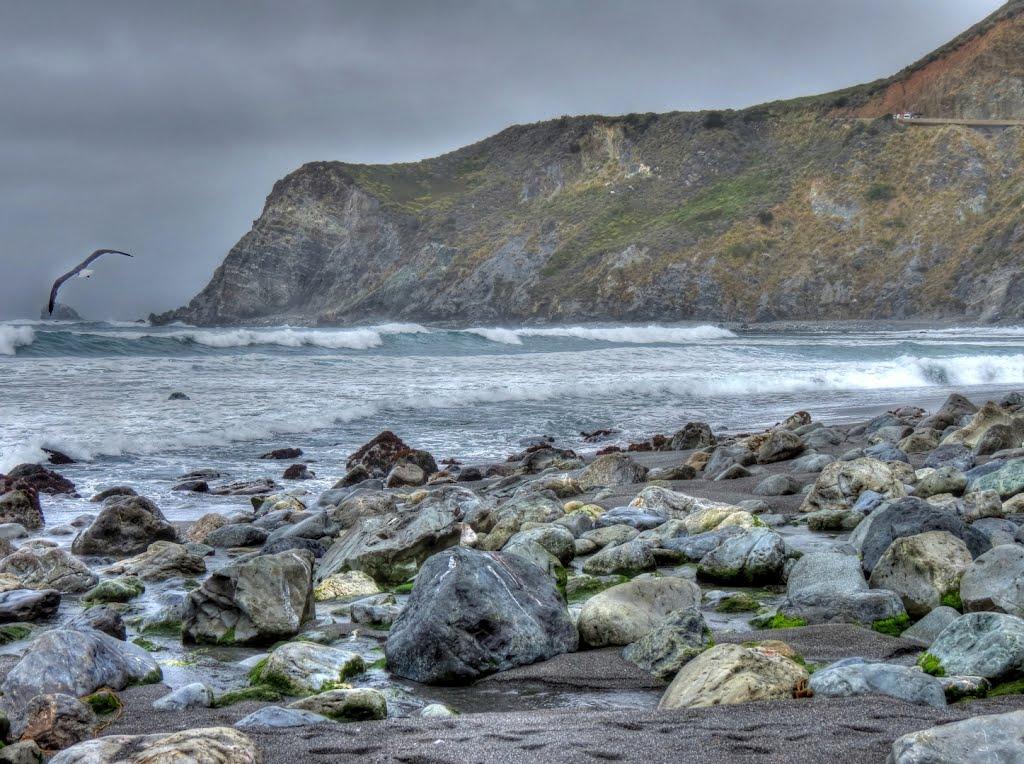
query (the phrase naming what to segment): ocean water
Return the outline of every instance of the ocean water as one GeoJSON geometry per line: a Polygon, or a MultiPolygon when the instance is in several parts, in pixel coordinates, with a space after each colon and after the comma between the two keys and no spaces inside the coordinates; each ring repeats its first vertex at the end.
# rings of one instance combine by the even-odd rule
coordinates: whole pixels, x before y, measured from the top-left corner
{"type": "MultiPolygon", "coordinates": [[[[317,479],[283,486],[316,493],[344,474],[345,456],[382,429],[393,429],[412,446],[464,460],[501,460],[530,436],[549,434],[566,447],[582,448],[581,431],[617,427],[617,442],[673,431],[691,419],[706,420],[717,429],[737,431],[768,426],[800,408],[825,421],[851,420],[906,402],[935,407],[951,391],[988,397],[1024,386],[1024,328],[956,328],[925,330],[734,332],[710,325],[432,328],[415,324],[391,324],[349,329],[151,327],[145,324],[10,321],[0,324],[0,470],[42,458],[42,446],[59,449],[82,461],[59,470],[76,482],[83,497],[103,487],[126,484],[155,499],[171,518],[189,519],[210,510],[243,507],[248,500],[171,492],[179,474],[212,467],[231,479],[279,477],[287,463],[260,461],[255,457],[277,446],[300,446],[317,479]],[[168,401],[174,391],[186,392],[190,401],[168,401]]],[[[44,497],[47,523],[63,522],[91,506],[86,501],[44,497]]]]}

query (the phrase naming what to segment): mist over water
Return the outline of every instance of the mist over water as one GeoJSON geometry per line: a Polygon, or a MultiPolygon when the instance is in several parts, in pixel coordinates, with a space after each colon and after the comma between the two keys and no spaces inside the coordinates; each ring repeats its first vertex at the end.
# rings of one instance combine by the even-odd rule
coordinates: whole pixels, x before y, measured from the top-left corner
{"type": "MultiPolygon", "coordinates": [[[[891,405],[937,402],[950,391],[985,393],[1024,387],[1024,328],[764,333],[738,333],[708,325],[432,328],[414,324],[391,324],[349,329],[152,327],[142,324],[23,322],[0,323],[0,470],[43,458],[41,447],[56,448],[85,461],[62,469],[85,495],[100,487],[126,483],[155,498],[171,517],[190,517],[210,509],[210,500],[169,491],[178,474],[211,467],[232,478],[278,477],[284,465],[258,461],[257,455],[284,444],[302,447],[318,480],[285,486],[324,489],[344,473],[345,456],[382,429],[393,429],[411,445],[430,450],[438,457],[496,461],[520,447],[523,437],[550,433],[567,447],[581,447],[580,431],[615,427],[621,442],[673,431],[692,419],[706,420],[716,429],[743,430],[766,426],[801,408],[824,420],[850,419],[891,405]],[[168,401],[175,390],[190,395],[190,401],[168,401]]],[[[56,499],[48,515],[73,510],[56,499]]]]}

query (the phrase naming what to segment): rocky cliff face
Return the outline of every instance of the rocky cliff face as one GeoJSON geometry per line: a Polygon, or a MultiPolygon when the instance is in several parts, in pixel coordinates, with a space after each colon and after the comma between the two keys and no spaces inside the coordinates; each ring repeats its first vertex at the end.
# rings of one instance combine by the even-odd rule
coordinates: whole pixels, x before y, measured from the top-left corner
{"type": "Polygon", "coordinates": [[[206,288],[185,307],[153,318],[203,324],[291,322],[332,324],[382,319],[457,321],[893,318],[960,317],[984,320],[1024,320],[1024,126],[983,130],[959,126],[905,127],[884,118],[890,112],[911,110],[937,117],[992,117],[1024,120],[1024,3],[1017,0],[920,63],[885,81],[823,96],[723,113],[681,113],[569,118],[507,129],[492,138],[435,159],[390,166],[319,162],[306,165],[276,184],[260,217],[228,255],[206,288]]]}

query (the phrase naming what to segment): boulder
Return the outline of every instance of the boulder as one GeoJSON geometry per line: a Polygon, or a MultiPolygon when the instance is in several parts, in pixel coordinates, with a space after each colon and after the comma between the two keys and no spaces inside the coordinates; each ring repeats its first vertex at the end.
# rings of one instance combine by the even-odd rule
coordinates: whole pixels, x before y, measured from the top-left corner
{"type": "Polygon", "coordinates": [[[789,574],[786,594],[779,606],[779,612],[790,618],[798,618],[810,623],[855,623],[869,626],[876,622],[907,616],[898,594],[884,590],[870,590],[864,578],[857,557],[833,552],[814,552],[805,555],[796,562],[789,574]]]}
{"type": "Polygon", "coordinates": [[[385,479],[385,487],[392,488],[420,486],[427,482],[429,475],[422,467],[410,459],[403,457],[398,460],[388,473],[385,479]]]}
{"type": "Polygon", "coordinates": [[[661,698],[658,708],[662,710],[705,707],[759,701],[789,699],[806,686],[809,676],[806,670],[790,658],[768,647],[747,647],[737,644],[719,644],[704,652],[682,667],[661,698]]]}
{"type": "Polygon", "coordinates": [[[716,445],[717,441],[709,425],[703,422],[689,422],[671,436],[670,443],[670,450],[677,451],[696,449],[716,445]]]}
{"type": "Polygon", "coordinates": [[[529,544],[536,544],[564,565],[570,562],[575,555],[574,544],[575,540],[572,534],[565,528],[561,526],[548,524],[534,527],[527,530],[516,533],[503,548],[502,552],[517,554],[529,544]]]}
{"type": "Polygon", "coordinates": [[[363,672],[366,666],[358,654],[334,647],[301,641],[293,641],[281,645],[273,650],[265,661],[260,663],[252,672],[251,679],[254,685],[265,684],[293,695],[307,695],[333,689],[350,677],[363,672]]]}
{"type": "Polygon", "coordinates": [[[61,593],[52,589],[16,589],[0,593],[0,624],[15,622],[30,622],[48,618],[56,613],[61,601],[61,593]]]}
{"type": "Polygon", "coordinates": [[[50,760],[50,764],[98,764],[102,762],[115,762],[119,764],[166,764],[190,762],[207,762],[219,764],[261,764],[263,757],[257,745],[243,733],[225,727],[212,727],[142,736],[124,735],[111,735],[83,742],[63,751],[50,760]]]}
{"type": "Polygon", "coordinates": [[[961,471],[951,466],[946,465],[929,471],[920,478],[915,486],[914,495],[920,498],[925,498],[942,494],[948,494],[959,496],[963,494],[967,486],[967,478],[961,471]]]}
{"type": "Polygon", "coordinates": [[[682,556],[684,562],[697,562],[719,546],[726,540],[733,537],[744,535],[744,527],[731,525],[709,531],[688,536],[683,536],[667,540],[663,542],[664,547],[679,552],[682,556]]]}
{"type": "Polygon", "coordinates": [[[637,507],[615,507],[602,514],[596,521],[596,526],[601,527],[622,524],[630,526],[642,531],[658,527],[667,521],[667,516],[656,511],[648,510],[637,507]]]}
{"type": "Polygon", "coordinates": [[[771,431],[766,439],[761,443],[756,452],[756,460],[758,464],[766,464],[793,459],[803,453],[806,447],[802,438],[787,428],[779,428],[771,431]]]}
{"type": "Polygon", "coordinates": [[[421,568],[406,607],[391,628],[384,650],[391,673],[422,683],[463,683],[490,673],[543,660],[576,649],[578,637],[563,600],[551,579],[540,569],[518,557],[458,547],[432,556],[421,568]]]}
{"type": "Polygon", "coordinates": [[[975,466],[975,457],[971,449],[959,444],[938,445],[929,453],[922,466],[926,468],[936,468],[948,466],[963,472],[967,472],[975,466]]]}
{"type": "Polygon", "coordinates": [[[939,606],[911,626],[899,636],[903,639],[910,640],[925,646],[930,645],[945,627],[960,617],[961,613],[949,606],[939,606]]]}
{"type": "Polygon", "coordinates": [[[381,691],[366,687],[336,689],[301,699],[290,704],[289,708],[304,710],[319,714],[335,721],[343,722],[377,720],[387,718],[387,703],[385,695],[381,691]]]}
{"type": "Polygon", "coordinates": [[[357,598],[379,593],[380,589],[372,577],[361,571],[346,571],[348,572],[334,574],[323,579],[314,589],[314,598],[318,601],[325,601],[357,598]]]}
{"type": "Polygon", "coordinates": [[[962,762],[975,762],[989,764],[1007,764],[1024,761],[1024,709],[997,715],[983,715],[910,733],[894,741],[888,760],[889,764],[958,764],[962,762]]]}
{"type": "Polygon", "coordinates": [[[24,711],[25,724],[22,737],[32,740],[44,750],[57,750],[67,748],[92,737],[98,724],[96,715],[91,707],[74,697],[59,693],[49,693],[36,696],[29,701],[28,706],[24,711]]]}
{"type": "Polygon", "coordinates": [[[122,577],[103,580],[83,595],[82,600],[87,606],[96,604],[115,603],[125,603],[139,596],[144,592],[145,588],[141,581],[134,577],[122,577]]]}
{"type": "Polygon", "coordinates": [[[965,425],[949,434],[942,440],[943,444],[956,444],[974,448],[978,445],[990,428],[999,425],[1009,428],[1015,435],[1018,447],[1024,439],[1024,417],[1014,416],[1004,410],[994,403],[990,401],[974,414],[970,421],[965,425]]]}
{"type": "Polygon", "coordinates": [[[758,496],[776,496],[791,495],[799,493],[802,487],[801,482],[791,476],[783,474],[776,474],[768,477],[761,481],[754,489],[753,493],[758,496]]]}
{"type": "Polygon", "coordinates": [[[907,495],[904,483],[905,472],[896,465],[869,458],[859,458],[851,461],[841,461],[830,464],[822,470],[800,508],[800,512],[810,512],[824,509],[835,510],[851,509],[864,491],[872,491],[886,498],[899,498],[907,495]]]}
{"type": "Polygon", "coordinates": [[[221,514],[216,512],[212,512],[202,516],[188,528],[183,537],[188,541],[199,543],[203,543],[207,535],[213,531],[227,524],[227,519],[221,514]]]}
{"type": "Polygon", "coordinates": [[[730,468],[737,465],[744,467],[751,465],[757,460],[755,455],[746,445],[732,444],[732,445],[719,445],[711,454],[703,468],[706,475],[718,475],[730,468]]]}
{"type": "Polygon", "coordinates": [[[928,668],[930,663],[948,675],[980,676],[995,681],[1024,677],[1024,619],[1003,613],[967,613],[949,624],[929,647],[921,662],[928,668]]]}
{"type": "Polygon", "coordinates": [[[0,523],[18,523],[26,528],[35,530],[43,527],[44,519],[37,492],[28,486],[20,489],[9,491],[0,495],[0,523]]]}
{"type": "Polygon", "coordinates": [[[480,501],[470,490],[460,487],[448,486],[437,490],[416,505],[378,515],[360,518],[335,541],[323,558],[317,573],[317,580],[322,581],[332,574],[349,570],[361,570],[382,584],[400,584],[413,576],[420,564],[430,556],[459,543],[465,517],[479,505],[480,501]]]}
{"type": "Polygon", "coordinates": [[[133,684],[157,682],[162,678],[160,668],[148,652],[130,643],[120,641],[106,634],[94,630],[61,628],[45,632],[32,642],[28,650],[0,684],[0,704],[11,718],[13,731],[19,735],[25,721],[23,713],[32,698],[46,694],[63,694],[78,698],[104,687],[119,691],[133,684]]]}
{"type": "Polygon", "coordinates": [[[206,565],[202,557],[192,553],[183,545],[168,541],[157,541],[150,545],[145,552],[130,558],[124,559],[105,569],[106,573],[114,575],[131,575],[146,581],[160,581],[172,578],[188,578],[202,576],[206,571],[206,565]]]}
{"type": "Polygon", "coordinates": [[[64,628],[75,630],[96,630],[122,641],[126,640],[126,630],[123,619],[120,613],[109,605],[98,605],[87,608],[66,622],[64,628]]]}
{"type": "Polygon", "coordinates": [[[303,455],[302,449],[291,447],[284,447],[265,453],[257,458],[263,460],[293,460],[298,458],[303,455]]]}
{"type": "Polygon", "coordinates": [[[15,467],[6,475],[0,475],[0,495],[9,491],[29,488],[38,493],[53,495],[67,495],[78,498],[74,483],[57,473],[38,464],[22,464],[15,467]]]}
{"type": "Polygon", "coordinates": [[[99,578],[85,564],[62,549],[55,547],[38,547],[24,546],[0,561],[0,574],[10,574],[19,580],[24,587],[36,589],[54,589],[64,594],[84,592],[96,584],[99,578]]]}
{"type": "Polygon", "coordinates": [[[657,565],[657,559],[654,553],[654,545],[648,541],[635,539],[626,543],[605,547],[585,561],[583,567],[584,572],[591,575],[633,575],[640,572],[656,569],[657,565]]]}
{"type": "Polygon", "coordinates": [[[579,486],[585,490],[602,487],[628,485],[641,482],[645,479],[648,471],[646,467],[639,464],[627,455],[622,453],[613,453],[598,457],[585,468],[579,477],[579,486]]]}
{"type": "Polygon", "coordinates": [[[272,479],[266,478],[259,479],[236,481],[220,485],[210,489],[209,494],[221,496],[248,496],[256,498],[274,491],[279,487],[272,479]]]}
{"type": "Polygon", "coordinates": [[[892,542],[873,569],[869,581],[871,588],[890,590],[898,595],[911,618],[920,618],[940,605],[946,597],[957,597],[961,578],[972,563],[972,556],[964,542],[946,531],[931,531],[925,533],[898,538],[892,542]]]}
{"type": "Polygon", "coordinates": [[[785,543],[779,534],[767,528],[752,527],[739,534],[726,538],[700,560],[697,570],[698,577],[704,580],[735,585],[762,585],[780,582],[786,555],[785,543]]]}
{"type": "Polygon", "coordinates": [[[581,641],[590,646],[627,645],[637,641],[661,625],[670,614],[680,610],[692,610],[700,607],[701,591],[693,582],[679,578],[665,577],[661,578],[640,578],[608,588],[589,599],[584,605],[580,613],[578,624],[581,641]]]}
{"type": "Polygon", "coordinates": [[[320,724],[332,724],[331,720],[324,716],[310,711],[292,708],[283,708],[279,706],[265,706],[235,722],[233,726],[239,729],[258,731],[271,731],[312,726],[320,724]]]}
{"type": "Polygon", "coordinates": [[[691,608],[672,612],[655,628],[623,650],[622,655],[627,660],[660,679],[668,681],[688,662],[713,644],[712,634],[699,611],[691,608]]]}
{"type": "Polygon", "coordinates": [[[404,459],[416,465],[427,475],[437,472],[437,465],[433,457],[427,452],[410,449],[400,438],[390,431],[384,431],[352,454],[346,462],[346,468],[350,471],[360,468],[367,478],[385,478],[400,459],[404,459]]]}
{"type": "Polygon", "coordinates": [[[199,588],[189,594],[183,618],[183,640],[202,643],[235,644],[269,644],[298,635],[302,625],[314,615],[312,584],[313,555],[307,551],[292,550],[273,555],[259,555],[238,560],[213,573],[199,588]]]}
{"type": "Polygon", "coordinates": [[[964,573],[960,586],[959,593],[965,612],[996,611],[1024,618],[1024,548],[1016,544],[997,545],[973,561],[964,573]]]}
{"type": "Polygon", "coordinates": [[[205,538],[203,543],[216,548],[228,548],[261,546],[267,539],[269,535],[268,531],[249,523],[230,523],[210,532],[205,538]]]}
{"type": "Polygon", "coordinates": [[[178,688],[156,700],[152,704],[152,709],[164,711],[180,711],[195,708],[208,708],[212,706],[214,701],[213,692],[210,687],[200,682],[194,682],[178,688]]]}
{"type": "Polygon", "coordinates": [[[964,542],[972,556],[980,555],[992,546],[985,536],[965,523],[954,513],[944,510],[918,498],[909,497],[886,503],[871,513],[851,534],[850,541],[861,553],[863,568],[866,574],[870,574],[877,562],[895,539],[933,531],[946,531],[964,542]]]}
{"type": "Polygon", "coordinates": [[[309,480],[315,478],[315,473],[311,472],[306,464],[296,463],[286,468],[282,475],[282,479],[287,480],[309,480]]]}
{"type": "Polygon", "coordinates": [[[102,555],[116,557],[127,557],[146,551],[150,544],[159,540],[176,541],[176,530],[167,521],[154,503],[142,497],[128,497],[120,498],[106,505],[89,527],[81,532],[72,543],[72,551],[78,555],[102,555]]]}
{"type": "Polygon", "coordinates": [[[945,707],[947,703],[942,683],[938,679],[915,668],[885,663],[869,663],[860,658],[845,659],[813,673],[808,684],[815,696],[830,697],[843,697],[880,695],[892,697],[911,703],[936,707],[945,707]]]}
{"type": "Polygon", "coordinates": [[[1015,459],[1002,464],[996,469],[974,477],[968,476],[970,480],[968,486],[969,491],[993,490],[998,493],[1000,497],[1005,500],[1024,492],[1024,459],[1015,459]]]}

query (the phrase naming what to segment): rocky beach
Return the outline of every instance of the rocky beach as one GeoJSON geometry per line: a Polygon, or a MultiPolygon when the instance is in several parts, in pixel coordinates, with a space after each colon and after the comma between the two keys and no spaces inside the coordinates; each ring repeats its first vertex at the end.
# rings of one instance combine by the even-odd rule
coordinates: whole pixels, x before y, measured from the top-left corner
{"type": "Polygon", "coordinates": [[[0,639],[0,700],[6,719],[0,762],[156,762],[169,750],[190,752],[195,761],[662,761],[699,756],[706,761],[1017,761],[1024,751],[1024,395],[1010,392],[988,401],[954,394],[933,410],[897,405],[867,421],[831,423],[798,411],[772,426],[725,432],[693,420],[630,442],[612,430],[582,433],[583,448],[538,435],[515,453],[469,461],[431,453],[387,430],[330,463],[305,459],[300,438],[251,459],[261,476],[239,480],[199,462],[171,486],[210,504],[197,520],[169,520],[158,505],[113,475],[96,495],[78,496],[74,459],[52,450],[47,463],[15,465],[0,480],[0,639]],[[46,518],[53,501],[78,510],[71,523],[56,526],[46,518]],[[312,470],[336,480],[326,491],[304,487],[312,470]]]}

